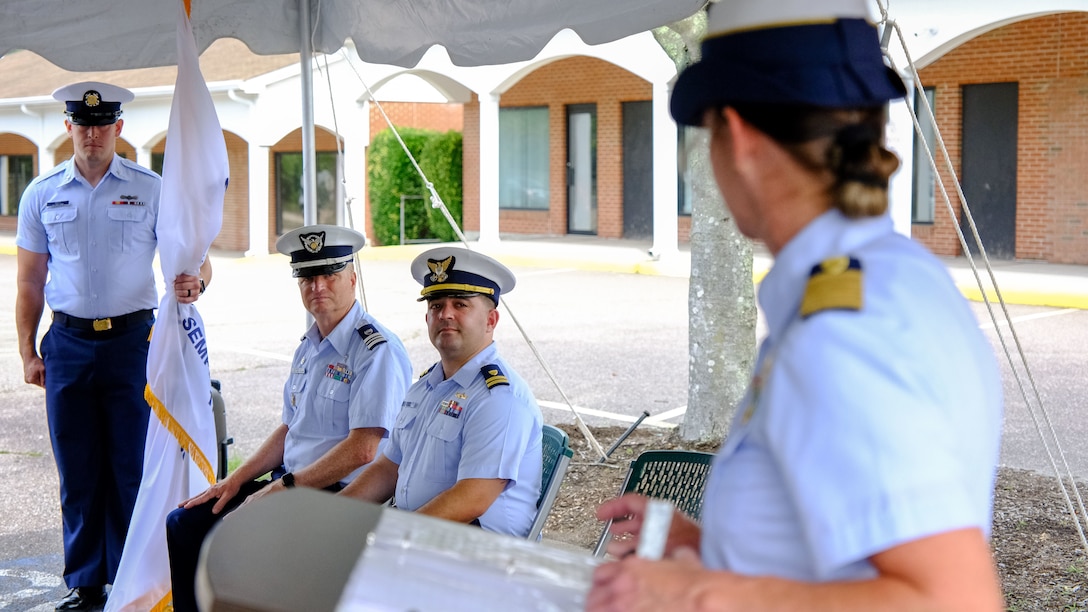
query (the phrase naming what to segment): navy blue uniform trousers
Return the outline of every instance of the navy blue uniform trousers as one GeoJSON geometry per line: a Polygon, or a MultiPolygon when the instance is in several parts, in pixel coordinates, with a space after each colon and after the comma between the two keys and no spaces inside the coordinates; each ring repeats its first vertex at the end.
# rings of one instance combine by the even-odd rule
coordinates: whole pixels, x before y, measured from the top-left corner
{"type": "Polygon", "coordinates": [[[220,513],[214,515],[211,510],[219,500],[214,499],[189,509],[179,508],[172,511],[166,518],[166,531],[170,568],[174,612],[197,612],[195,581],[200,551],[204,540],[213,527],[227,514],[242,504],[245,500],[268,484],[267,480],[244,482],[239,491],[226,505],[220,513]]]}
{"type": "Polygon", "coordinates": [[[59,475],[65,559],[64,579],[69,587],[113,584],[142,477],[144,448],[150,409],[144,397],[151,320],[118,330],[100,332],[70,328],[54,323],[40,342],[45,368],[46,407],[51,441],[59,475]]]}

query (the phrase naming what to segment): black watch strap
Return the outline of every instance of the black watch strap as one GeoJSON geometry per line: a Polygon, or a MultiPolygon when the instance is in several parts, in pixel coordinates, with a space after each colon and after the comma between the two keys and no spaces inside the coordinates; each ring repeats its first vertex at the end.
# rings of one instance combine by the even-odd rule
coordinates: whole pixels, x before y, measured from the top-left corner
{"type": "Polygon", "coordinates": [[[293,473],[288,472],[281,477],[281,481],[286,488],[293,488],[295,485],[295,478],[293,473]]]}

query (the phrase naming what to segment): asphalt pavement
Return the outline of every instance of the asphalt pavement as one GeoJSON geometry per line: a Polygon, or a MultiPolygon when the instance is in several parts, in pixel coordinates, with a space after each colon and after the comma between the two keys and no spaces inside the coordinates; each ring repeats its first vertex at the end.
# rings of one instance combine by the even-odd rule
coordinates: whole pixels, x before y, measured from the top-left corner
{"type": "MultiPolygon", "coordinates": [[[[474,245],[515,269],[520,285],[507,298],[511,313],[504,312],[496,337],[504,354],[535,389],[548,423],[569,423],[572,419],[564,394],[590,425],[627,425],[645,408],[653,414],[642,427],[673,427],[682,419],[687,397],[687,283],[692,259],[686,247],[656,259],[649,254],[650,242],[578,236],[550,237],[508,237],[489,245],[474,245]],[[564,391],[560,393],[534,352],[545,358],[564,391]]],[[[0,327],[0,476],[10,485],[0,500],[0,610],[49,610],[63,593],[57,480],[44,419],[44,399],[40,389],[23,384],[14,331],[15,253],[13,234],[0,234],[0,273],[10,281],[0,284],[0,313],[9,323],[0,327]]],[[[213,253],[217,276],[199,305],[208,327],[213,376],[223,381],[234,458],[249,455],[278,422],[281,387],[291,354],[306,321],[284,256],[242,257],[228,253],[213,253]]],[[[1055,405],[1057,426],[1073,441],[1088,435],[1088,421],[1080,413],[1088,395],[1083,347],[1088,343],[1088,266],[994,261],[992,272],[1012,317],[1024,330],[1030,360],[1042,361],[1036,374],[1044,403],[1055,405]]],[[[407,261],[434,244],[366,248],[360,253],[367,308],[401,335],[418,371],[429,365],[435,356],[423,330],[423,308],[414,302],[419,288],[407,275],[407,261]]],[[[1027,412],[1009,373],[1018,367],[1002,363],[1007,376],[1006,436],[1003,463],[1045,472],[1050,461],[1027,412]]],[[[978,299],[980,291],[968,262],[962,258],[945,258],[950,273],[967,297],[978,299]]],[[[987,310],[976,303],[976,313],[999,351],[1004,350],[994,331],[1008,324],[988,322],[987,310]]],[[[770,266],[770,257],[756,250],[754,268],[756,282],[770,266]]],[[[1078,476],[1088,475],[1088,456],[1070,459],[1078,476]]],[[[990,293],[994,292],[988,271],[979,271],[990,293]]]]}

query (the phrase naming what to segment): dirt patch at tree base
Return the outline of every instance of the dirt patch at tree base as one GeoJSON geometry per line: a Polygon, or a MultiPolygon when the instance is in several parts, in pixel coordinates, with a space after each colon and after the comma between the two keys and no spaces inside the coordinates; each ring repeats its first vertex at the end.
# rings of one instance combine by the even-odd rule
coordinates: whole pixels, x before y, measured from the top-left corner
{"type": "MultiPolygon", "coordinates": [[[[1080,537],[1055,477],[1024,470],[1000,468],[995,492],[992,545],[1008,611],[1056,610],[1069,611],[1088,611],[1088,565],[1080,537]]],[[[583,435],[572,425],[559,425],[569,434],[574,456],[544,530],[545,539],[588,550],[595,546],[603,526],[595,517],[595,510],[600,503],[615,496],[621,487],[631,461],[645,450],[682,449],[716,452],[718,445],[693,445],[680,441],[674,430],[643,426],[635,430],[611,455],[607,464],[600,464],[583,435]]],[[[621,427],[589,428],[597,441],[607,450],[626,430],[621,427]]]]}

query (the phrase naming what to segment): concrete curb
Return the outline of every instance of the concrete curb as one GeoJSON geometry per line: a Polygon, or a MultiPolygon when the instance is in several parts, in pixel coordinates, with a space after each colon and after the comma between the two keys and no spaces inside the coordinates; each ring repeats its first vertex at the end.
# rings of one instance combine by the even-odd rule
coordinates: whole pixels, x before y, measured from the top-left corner
{"type": "MultiPolygon", "coordinates": [[[[690,276],[690,260],[682,256],[663,261],[646,259],[638,260],[620,249],[610,252],[608,246],[599,246],[592,249],[572,247],[568,256],[541,252],[529,255],[523,252],[543,248],[528,242],[510,241],[501,243],[492,249],[482,249],[508,266],[546,268],[568,268],[586,271],[625,274],[639,274],[686,278],[690,276]],[[613,256],[617,253],[631,261],[611,260],[601,255],[606,253],[613,256]]],[[[1054,290],[1056,285],[1069,285],[1058,277],[1051,278],[1039,273],[1031,283],[1032,288],[1018,288],[1016,282],[1000,279],[1002,285],[1001,296],[1007,304],[1088,310],[1088,292],[1054,290]]],[[[421,253],[441,243],[421,243],[417,244],[369,247],[360,250],[360,260],[364,265],[368,261],[410,261],[421,253]]],[[[967,300],[983,302],[983,294],[973,280],[957,278],[953,281],[967,300]]],[[[754,263],[753,281],[757,285],[762,281],[770,264],[769,259],[757,257],[754,263]]],[[[276,252],[266,255],[254,255],[237,258],[239,263],[258,262],[268,257],[286,258],[276,252]]],[[[0,243],[0,255],[17,256],[17,248],[12,242],[0,243]]],[[[985,293],[992,303],[998,303],[996,292],[991,289],[985,293]]],[[[561,246],[548,245],[544,248],[551,251],[562,250],[561,246]]]]}
{"type": "MultiPolygon", "coordinates": [[[[1055,292],[1018,290],[1001,290],[1001,296],[1006,304],[1049,307],[1088,310],[1088,296],[1075,294],[1055,292]]],[[[957,282],[957,286],[966,299],[977,302],[983,302],[982,291],[976,286],[966,286],[957,282]]],[[[988,289],[986,296],[991,303],[999,303],[996,292],[988,289]]]]}

